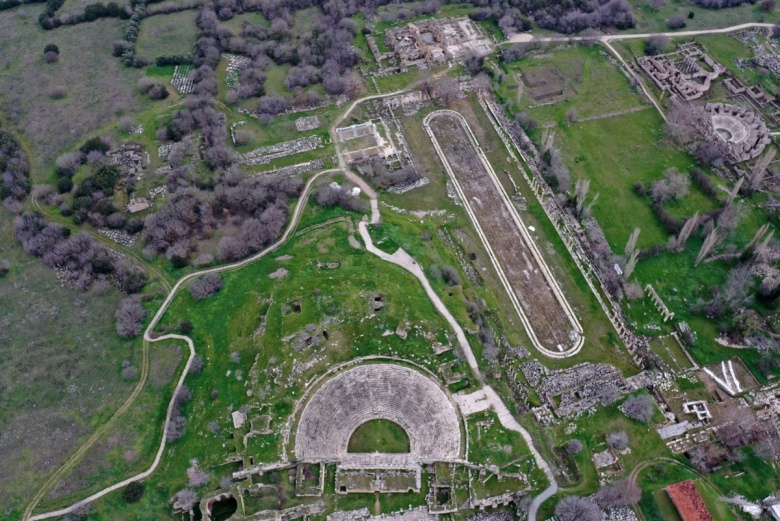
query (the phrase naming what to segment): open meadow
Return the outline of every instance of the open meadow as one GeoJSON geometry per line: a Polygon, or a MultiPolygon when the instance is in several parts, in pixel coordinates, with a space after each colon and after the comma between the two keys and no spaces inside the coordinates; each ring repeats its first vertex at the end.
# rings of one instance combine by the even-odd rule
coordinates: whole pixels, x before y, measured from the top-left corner
{"type": "Polygon", "coordinates": [[[102,19],[91,23],[59,28],[55,31],[44,31],[37,22],[42,8],[37,4],[30,4],[16,9],[0,12],[0,47],[13,50],[0,55],[0,99],[7,120],[23,130],[20,134],[28,149],[33,170],[33,182],[40,182],[48,178],[50,171],[46,169],[59,153],[124,114],[133,114],[146,104],[136,85],[144,71],[126,67],[111,55],[111,41],[122,39],[124,22],[116,18],[102,19]],[[51,42],[60,48],[59,61],[47,65],[43,55],[44,47],[51,42]],[[63,90],[62,98],[56,90],[63,90]]]}

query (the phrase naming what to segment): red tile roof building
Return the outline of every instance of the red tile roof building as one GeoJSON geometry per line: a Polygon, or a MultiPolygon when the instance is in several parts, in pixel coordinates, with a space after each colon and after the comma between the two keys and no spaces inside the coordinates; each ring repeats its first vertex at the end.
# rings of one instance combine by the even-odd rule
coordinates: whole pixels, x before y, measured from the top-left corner
{"type": "Polygon", "coordinates": [[[666,489],[679,514],[683,521],[714,521],[706,506],[693,481],[689,480],[671,485],[666,489]]]}

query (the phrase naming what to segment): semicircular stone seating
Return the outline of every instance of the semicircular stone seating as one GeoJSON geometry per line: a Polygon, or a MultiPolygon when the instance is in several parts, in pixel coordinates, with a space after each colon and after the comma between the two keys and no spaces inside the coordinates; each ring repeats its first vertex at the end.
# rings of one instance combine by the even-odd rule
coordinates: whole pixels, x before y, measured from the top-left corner
{"type": "Polygon", "coordinates": [[[770,140],[770,136],[764,120],[756,113],[734,105],[719,103],[710,103],[705,106],[705,110],[709,113],[713,131],[728,143],[730,159],[735,162],[745,161],[760,155],[770,140]]]}
{"type": "Polygon", "coordinates": [[[343,371],[324,383],[311,397],[301,413],[295,437],[295,456],[300,461],[335,461],[346,465],[365,466],[400,466],[458,459],[461,452],[461,433],[458,413],[451,401],[435,381],[419,372],[404,366],[385,363],[362,365],[343,371]],[[368,421],[378,419],[393,421],[402,427],[409,437],[410,450],[409,454],[348,454],[349,439],[358,427],[368,421]]]}

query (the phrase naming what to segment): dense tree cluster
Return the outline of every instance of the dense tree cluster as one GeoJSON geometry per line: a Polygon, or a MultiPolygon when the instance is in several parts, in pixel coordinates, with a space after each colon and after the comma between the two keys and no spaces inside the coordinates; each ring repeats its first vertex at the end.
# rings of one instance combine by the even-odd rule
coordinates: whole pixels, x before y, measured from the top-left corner
{"type": "Polygon", "coordinates": [[[167,203],[155,213],[147,217],[144,228],[144,253],[148,256],[163,254],[177,266],[183,266],[189,263],[191,254],[197,250],[197,242],[209,238],[220,225],[229,222],[236,231],[223,236],[219,243],[217,254],[221,260],[230,261],[237,260],[258,251],[279,237],[287,221],[288,211],[288,198],[299,195],[302,188],[302,182],[295,178],[276,180],[248,177],[240,173],[228,173],[220,176],[212,191],[202,190],[192,186],[179,188],[175,185],[167,203]]]}
{"type": "Polygon", "coordinates": [[[63,14],[56,17],[56,12],[62,4],[61,0],[48,0],[46,11],[39,16],[39,23],[44,30],[54,29],[63,25],[73,25],[86,22],[91,22],[101,18],[106,18],[110,17],[114,18],[129,19],[132,13],[126,8],[121,6],[115,2],[109,2],[105,4],[98,2],[86,5],[82,12],[74,14],[63,14]]]}
{"type": "Polygon", "coordinates": [[[138,87],[142,94],[146,94],[150,100],[161,100],[168,97],[169,93],[164,84],[157,80],[149,77],[142,77],[138,83],[138,87]]]}
{"type": "Polygon", "coordinates": [[[192,400],[193,393],[191,389],[185,385],[179,389],[175,396],[170,418],[166,435],[166,440],[170,442],[177,440],[183,435],[186,429],[187,422],[182,410],[183,407],[192,400]]]}
{"type": "Polygon", "coordinates": [[[313,195],[314,200],[321,206],[326,208],[338,205],[347,211],[362,212],[367,212],[369,209],[369,204],[358,196],[353,196],[351,185],[336,186],[332,186],[328,183],[321,183],[313,195]]]}
{"type": "MultiPolygon", "coordinates": [[[[214,108],[208,100],[200,98],[186,100],[184,108],[178,112],[170,124],[158,133],[158,139],[179,141],[187,135],[197,130],[201,132],[205,141],[203,156],[209,166],[213,170],[220,170],[225,168],[231,161],[229,148],[227,144],[227,131],[225,115],[214,108]]],[[[201,66],[194,74],[213,74],[213,70],[205,66],[201,66]]],[[[203,88],[207,88],[203,82],[210,84],[210,81],[200,76],[201,81],[199,85],[203,88]]],[[[216,78],[213,83],[216,89],[216,78]]]]}
{"type": "Polygon", "coordinates": [[[10,133],[0,129],[0,200],[4,201],[6,207],[10,209],[19,206],[13,203],[23,200],[30,191],[29,175],[29,164],[22,149],[10,133]]]}
{"type": "Polygon", "coordinates": [[[423,177],[412,164],[393,170],[389,169],[383,160],[379,159],[373,161],[361,164],[358,167],[359,172],[376,187],[382,189],[405,186],[414,183],[423,177]]]}
{"type": "Polygon", "coordinates": [[[11,9],[23,4],[40,3],[44,0],[24,0],[26,1],[18,0],[0,0],[0,11],[11,9]]]}
{"type": "Polygon", "coordinates": [[[747,3],[754,4],[758,1],[756,0],[693,0],[693,3],[706,8],[713,9],[717,9],[733,7],[737,7],[747,3]]]}
{"type": "Polygon", "coordinates": [[[125,260],[111,255],[107,249],[97,242],[85,231],[72,236],[68,229],[58,224],[48,222],[37,213],[28,212],[14,219],[14,233],[26,252],[41,259],[45,265],[61,270],[65,278],[73,283],[78,289],[87,290],[95,280],[112,280],[124,293],[135,293],[141,290],[145,284],[146,277],[143,271],[125,260]]]}
{"type": "Polygon", "coordinates": [[[517,0],[507,3],[503,3],[496,0],[487,1],[483,0],[485,4],[489,4],[494,18],[501,12],[497,22],[503,31],[514,29],[522,31],[529,29],[520,14],[532,17],[540,27],[568,34],[578,32],[589,28],[606,27],[615,27],[619,29],[627,29],[634,26],[635,22],[630,3],[626,0],[599,0],[592,2],[581,0],[567,1],[557,0],[552,2],[547,0],[517,0]]]}

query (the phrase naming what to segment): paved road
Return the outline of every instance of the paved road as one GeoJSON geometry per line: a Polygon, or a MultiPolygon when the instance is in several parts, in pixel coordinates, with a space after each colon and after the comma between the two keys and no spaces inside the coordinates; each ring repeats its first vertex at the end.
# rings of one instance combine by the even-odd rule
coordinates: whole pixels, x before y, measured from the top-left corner
{"type": "Polygon", "coordinates": [[[683,37],[688,36],[695,36],[711,34],[722,34],[734,32],[752,28],[772,28],[774,24],[766,23],[745,23],[723,28],[699,30],[665,32],[655,33],[643,33],[604,35],[592,37],[563,36],[545,37],[534,37],[533,35],[526,33],[515,34],[498,45],[504,45],[514,43],[524,43],[539,42],[543,43],[556,42],[599,41],[604,42],[637,39],[646,39],[653,36],[683,37]]]}

